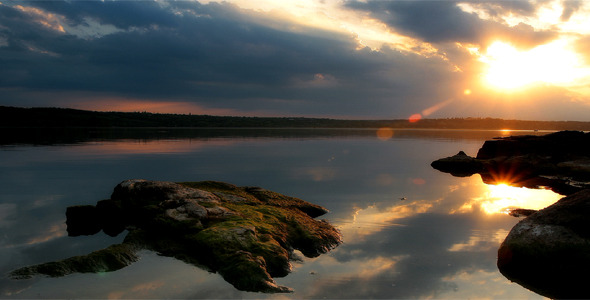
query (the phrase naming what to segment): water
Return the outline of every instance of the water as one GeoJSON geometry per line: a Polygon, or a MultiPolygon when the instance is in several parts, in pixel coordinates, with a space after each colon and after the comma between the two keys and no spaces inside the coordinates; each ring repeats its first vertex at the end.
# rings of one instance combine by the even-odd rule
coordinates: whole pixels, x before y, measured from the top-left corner
{"type": "Polygon", "coordinates": [[[102,233],[92,236],[68,237],[65,230],[65,208],[70,205],[93,204],[109,197],[115,185],[124,180],[135,178],[171,181],[219,180],[242,186],[258,186],[324,206],[331,212],[323,217],[341,230],[345,242],[328,254],[294,263],[294,272],[283,278],[276,278],[278,284],[293,288],[295,293],[274,295],[238,291],[219,276],[171,258],[143,250],[139,262],[115,272],[96,274],[75,274],[60,278],[39,277],[27,280],[0,279],[0,298],[325,298],[334,299],[391,298],[543,298],[504,278],[496,269],[496,252],[501,242],[518,219],[503,213],[506,207],[542,208],[561,198],[549,191],[486,186],[478,175],[459,179],[432,169],[429,164],[435,159],[456,154],[460,150],[474,156],[485,139],[511,134],[534,134],[530,132],[394,130],[388,134],[367,129],[350,130],[264,129],[239,130],[217,129],[136,129],[81,130],[68,132],[33,131],[6,133],[0,147],[0,272],[4,275],[16,268],[85,254],[122,241],[124,234],[113,238],[102,233]]]}

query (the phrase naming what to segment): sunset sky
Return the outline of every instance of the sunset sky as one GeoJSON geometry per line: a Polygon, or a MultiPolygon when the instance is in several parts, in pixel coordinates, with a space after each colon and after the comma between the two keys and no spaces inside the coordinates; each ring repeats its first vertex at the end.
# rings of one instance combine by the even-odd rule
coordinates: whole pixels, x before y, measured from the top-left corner
{"type": "Polygon", "coordinates": [[[137,111],[248,116],[278,116],[377,119],[471,117],[494,117],[530,120],[569,120],[590,121],[590,1],[417,1],[313,0],[157,1],[0,1],[0,105],[25,107],[46,106],[111,111],[137,111]]]}

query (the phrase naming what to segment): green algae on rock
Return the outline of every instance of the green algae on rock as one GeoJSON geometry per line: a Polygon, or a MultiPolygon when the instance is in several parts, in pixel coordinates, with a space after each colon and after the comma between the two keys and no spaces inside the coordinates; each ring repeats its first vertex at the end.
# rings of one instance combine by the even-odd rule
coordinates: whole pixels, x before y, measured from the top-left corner
{"type": "Polygon", "coordinates": [[[291,292],[290,288],[277,285],[273,278],[287,275],[290,271],[295,248],[308,257],[315,257],[332,249],[341,243],[340,233],[326,221],[313,219],[328,212],[325,208],[291,197],[256,187],[239,187],[227,183],[210,181],[176,183],[136,179],[125,181],[116,186],[110,199],[99,201],[96,206],[85,205],[68,207],[66,214],[69,236],[94,234],[102,230],[113,237],[126,229],[128,233],[123,242],[89,254],[22,268],[11,272],[12,278],[21,279],[40,274],[55,277],[78,273],[116,271],[138,260],[137,252],[143,249],[151,250],[165,256],[169,256],[219,274],[239,290],[261,292],[291,292]]]}

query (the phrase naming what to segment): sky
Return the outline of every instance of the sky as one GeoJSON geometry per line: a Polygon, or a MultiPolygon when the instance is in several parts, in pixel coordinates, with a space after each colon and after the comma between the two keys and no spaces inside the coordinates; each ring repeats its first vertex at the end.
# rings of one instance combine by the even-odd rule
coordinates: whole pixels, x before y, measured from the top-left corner
{"type": "Polygon", "coordinates": [[[590,1],[559,0],[519,1],[424,1],[320,0],[148,1],[0,1],[0,105],[24,107],[62,107],[103,111],[140,111],[167,113],[246,116],[317,117],[348,119],[378,119],[484,117],[512,119],[590,121],[590,1]]]}

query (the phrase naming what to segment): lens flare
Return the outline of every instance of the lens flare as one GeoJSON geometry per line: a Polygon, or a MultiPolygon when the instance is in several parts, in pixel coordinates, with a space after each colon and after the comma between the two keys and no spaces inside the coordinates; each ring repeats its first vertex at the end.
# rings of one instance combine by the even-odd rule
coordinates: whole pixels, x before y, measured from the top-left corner
{"type": "Polygon", "coordinates": [[[392,138],[394,134],[394,132],[391,128],[383,127],[384,128],[379,128],[376,132],[377,138],[384,141],[392,138]]]}
{"type": "Polygon", "coordinates": [[[422,178],[414,178],[411,180],[412,184],[417,185],[422,185],[426,184],[426,180],[422,178]]]}
{"type": "Polygon", "coordinates": [[[411,115],[408,120],[409,120],[410,123],[415,123],[421,120],[422,119],[422,115],[418,113],[411,115]]]}

